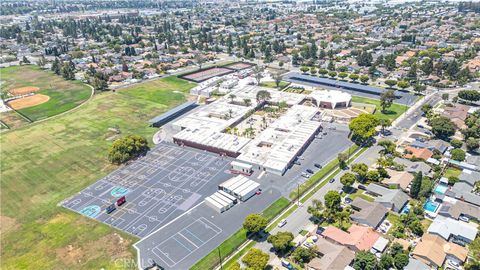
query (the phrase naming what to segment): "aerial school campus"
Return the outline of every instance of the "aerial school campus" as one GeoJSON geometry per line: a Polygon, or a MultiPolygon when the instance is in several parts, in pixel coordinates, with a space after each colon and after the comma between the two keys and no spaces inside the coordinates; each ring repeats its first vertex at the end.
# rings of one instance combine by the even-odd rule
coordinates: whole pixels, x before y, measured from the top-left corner
{"type": "MultiPolygon", "coordinates": [[[[26,217],[11,222],[14,229],[22,222],[39,224],[48,231],[53,223],[60,222],[66,229],[78,226],[77,216],[61,210],[59,205],[88,218],[81,218],[88,228],[97,227],[90,219],[94,219],[127,233],[120,235],[135,246],[139,267],[146,267],[156,264],[167,269],[185,269],[191,267],[241,228],[243,220],[248,214],[266,212],[273,218],[289,205],[289,199],[301,184],[303,193],[308,187],[304,183],[324,166],[336,158],[337,154],[352,146],[347,125],[348,121],[362,113],[376,112],[374,97],[383,90],[376,87],[377,94],[363,86],[353,87],[347,91],[358,93],[353,97],[339,87],[309,81],[303,85],[301,74],[286,74],[287,88],[277,89],[257,85],[253,63],[240,62],[220,67],[208,68],[175,77],[168,77],[122,89],[114,93],[95,94],[92,99],[73,112],[42,123],[33,123],[5,133],[1,141],[14,143],[5,145],[1,151],[18,161],[27,153],[33,153],[42,171],[56,182],[45,181],[35,190],[27,190],[23,196],[19,194],[27,183],[20,179],[40,174],[38,169],[4,161],[6,184],[3,189],[4,211],[22,211],[26,217]],[[104,143],[118,138],[117,130],[127,134],[132,132],[150,136],[156,143],[147,154],[118,168],[96,164],[94,160],[103,160],[102,154],[90,153],[96,147],[106,149],[104,143]],[[116,117],[113,124],[106,120],[107,115],[97,115],[98,108],[108,106],[105,99],[113,99],[118,102],[112,111],[101,112],[116,117]],[[100,135],[93,146],[84,148],[72,145],[81,132],[84,139],[100,135]],[[181,103],[184,97],[166,98],[163,105],[158,97],[179,94],[187,96],[190,92],[197,101],[181,103]],[[9,183],[8,174],[25,170],[17,183],[9,183]],[[54,160],[43,160],[41,152],[56,152],[54,160]],[[31,211],[41,211],[51,217],[38,219],[31,211]],[[356,98],[366,100],[372,104],[353,103],[356,98]],[[91,185],[93,179],[81,179],[104,175],[91,185]],[[14,202],[6,200],[10,195],[19,198],[14,202]],[[24,206],[34,200],[39,200],[37,204],[24,206]],[[195,85],[183,79],[200,83],[195,85]],[[164,112],[153,118],[156,112],[164,112]],[[55,140],[44,140],[47,136],[55,140]],[[63,176],[52,176],[56,172],[63,176]],[[77,161],[77,154],[83,160],[77,161]],[[14,153],[10,151],[16,145],[14,153]],[[62,182],[65,188],[59,188],[62,182]]],[[[109,229],[103,227],[87,234],[109,236],[109,229]]],[[[260,76],[264,82],[272,82],[271,72],[264,70],[260,76]]],[[[49,74],[24,65],[23,70],[33,69],[37,72],[49,74]]],[[[46,244],[54,239],[50,236],[43,240],[46,244]]],[[[28,226],[22,226],[20,230],[28,230],[28,226]]],[[[403,111],[403,105],[394,104],[403,111]]],[[[396,118],[402,111],[393,113],[396,118]]],[[[31,256],[39,251],[31,250],[31,256]]],[[[24,263],[31,259],[23,258],[24,263]]]]}

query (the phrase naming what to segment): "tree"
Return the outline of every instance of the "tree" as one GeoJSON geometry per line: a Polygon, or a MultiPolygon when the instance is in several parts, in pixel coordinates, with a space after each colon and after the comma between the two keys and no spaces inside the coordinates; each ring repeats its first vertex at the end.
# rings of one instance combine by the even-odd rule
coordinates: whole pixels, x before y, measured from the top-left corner
{"type": "Polygon", "coordinates": [[[354,81],[354,82],[358,80],[360,76],[357,74],[352,73],[352,74],[349,75],[349,78],[354,81]]]}
{"type": "Polygon", "coordinates": [[[112,163],[117,164],[121,164],[127,161],[137,157],[143,154],[149,150],[148,144],[147,140],[143,137],[136,135],[128,135],[115,141],[110,148],[108,154],[108,158],[112,163]]]}
{"type": "Polygon", "coordinates": [[[280,251],[280,252],[288,250],[292,245],[292,241],[294,238],[293,234],[290,232],[279,232],[276,234],[268,236],[267,241],[268,243],[272,244],[273,248],[276,250],[280,251]]]}
{"type": "Polygon", "coordinates": [[[390,119],[389,119],[381,118],[383,119],[379,119],[379,123],[382,129],[382,133],[385,134],[385,129],[390,126],[391,126],[392,122],[390,119]]]}
{"type": "Polygon", "coordinates": [[[392,105],[395,98],[396,98],[395,93],[393,90],[389,90],[380,94],[380,105],[382,108],[382,112],[383,112],[392,105]]]}
{"type": "Polygon", "coordinates": [[[247,98],[244,98],[243,101],[245,105],[246,107],[247,105],[247,107],[251,105],[251,99],[247,98]]]}
{"type": "Polygon", "coordinates": [[[318,73],[323,76],[326,76],[324,75],[328,74],[328,70],[323,68],[322,68],[320,69],[319,69],[318,73]]]}
{"type": "Polygon", "coordinates": [[[466,141],[466,144],[467,150],[472,152],[478,149],[480,145],[478,140],[472,137],[468,137],[466,141]]]}
{"type": "Polygon", "coordinates": [[[264,230],[268,224],[268,220],[260,214],[254,214],[249,214],[245,219],[243,223],[243,228],[244,228],[249,232],[253,233],[257,233],[264,230]]]}
{"type": "Polygon", "coordinates": [[[434,186],[434,182],[427,177],[423,177],[421,186],[420,191],[418,197],[421,198],[427,198],[431,193],[434,186]]]}
{"type": "Polygon", "coordinates": [[[474,90],[463,90],[458,93],[458,97],[464,100],[471,101],[471,102],[475,102],[480,100],[480,91],[474,90]]]}
{"type": "Polygon", "coordinates": [[[366,178],[368,171],[368,166],[364,163],[357,163],[352,165],[352,171],[357,174],[359,181],[363,182],[367,179],[366,178]]]}
{"type": "Polygon", "coordinates": [[[394,264],[396,268],[396,269],[401,270],[409,263],[409,258],[407,254],[403,253],[399,253],[395,255],[394,260],[394,264]]]}
{"type": "Polygon", "coordinates": [[[341,176],[340,181],[344,186],[349,187],[350,187],[355,183],[356,177],[354,174],[348,172],[341,176]]]}
{"type": "Polygon", "coordinates": [[[431,111],[433,109],[432,105],[428,104],[424,104],[421,108],[421,110],[424,114],[425,115],[427,116],[431,111]]]}
{"type": "Polygon", "coordinates": [[[422,176],[422,172],[417,172],[412,182],[410,189],[410,196],[413,198],[418,198],[419,193],[421,188],[423,175],[422,176]]]}
{"type": "Polygon", "coordinates": [[[301,72],[302,70],[302,73],[307,73],[310,69],[306,66],[302,66],[300,69],[301,72]]]}
{"type": "Polygon", "coordinates": [[[107,82],[104,80],[97,77],[94,77],[91,83],[94,90],[98,91],[102,91],[107,90],[108,86],[107,82]]]}
{"type": "Polygon", "coordinates": [[[375,270],[377,267],[377,260],[375,256],[376,255],[374,255],[368,251],[361,251],[356,254],[355,261],[354,260],[353,268],[356,270],[375,270]]]}
{"type": "Polygon", "coordinates": [[[460,140],[456,139],[452,139],[450,142],[450,145],[451,143],[452,147],[457,148],[461,148],[463,146],[463,142],[460,140]]]}
{"type": "Polygon", "coordinates": [[[312,200],[312,205],[308,206],[307,211],[308,213],[312,215],[315,219],[320,220],[323,218],[323,212],[324,208],[323,203],[319,200],[316,199],[312,200]]]}
{"type": "Polygon", "coordinates": [[[424,231],[423,227],[421,223],[418,219],[416,219],[408,225],[408,227],[411,231],[414,234],[418,236],[422,236],[424,232],[424,231]]]}
{"type": "Polygon", "coordinates": [[[417,82],[414,86],[414,91],[418,94],[420,94],[425,91],[427,87],[425,85],[418,83],[417,82]]]}
{"type": "Polygon", "coordinates": [[[259,83],[260,85],[260,81],[262,77],[263,69],[259,66],[258,65],[254,67],[253,72],[254,75],[258,85],[259,83]]]}
{"type": "Polygon", "coordinates": [[[465,153],[463,150],[456,148],[458,149],[455,149],[451,150],[451,157],[453,160],[460,161],[464,161],[465,159],[466,154],[465,153]]]}
{"type": "Polygon", "coordinates": [[[23,56],[22,61],[20,61],[24,64],[30,64],[30,62],[26,56],[23,56]]]}
{"type": "Polygon", "coordinates": [[[324,199],[325,203],[325,207],[329,210],[333,212],[337,212],[340,208],[341,204],[341,196],[338,192],[334,190],[330,190],[325,194],[324,199]]]}
{"type": "Polygon", "coordinates": [[[380,258],[379,265],[379,269],[384,270],[389,270],[393,265],[393,257],[389,254],[384,253],[380,258]]]}
{"type": "Polygon", "coordinates": [[[317,72],[317,69],[315,67],[311,67],[310,70],[310,74],[314,76],[317,72]]]}
{"type": "Polygon", "coordinates": [[[367,172],[366,177],[367,181],[376,182],[378,182],[380,179],[380,175],[378,171],[374,170],[371,170],[367,172]]]}
{"type": "Polygon", "coordinates": [[[333,78],[337,76],[337,72],[333,71],[330,71],[328,74],[329,76],[333,78]]]}
{"type": "Polygon", "coordinates": [[[393,155],[396,151],[396,144],[393,142],[389,140],[382,140],[378,142],[377,145],[382,147],[383,148],[379,153],[383,155],[393,155]]]}
{"type": "Polygon", "coordinates": [[[408,81],[402,80],[403,81],[398,81],[397,84],[397,86],[404,90],[405,89],[409,87],[410,87],[410,85],[408,81]]]}
{"type": "Polygon", "coordinates": [[[233,102],[236,97],[236,95],[234,94],[230,94],[229,97],[231,101],[232,104],[233,102]]]}
{"type": "Polygon", "coordinates": [[[275,73],[277,74],[274,74],[273,78],[275,82],[276,87],[279,88],[280,84],[282,80],[282,79],[281,75],[279,73],[275,73]]]}
{"type": "Polygon", "coordinates": [[[55,58],[55,59],[52,64],[51,69],[55,74],[60,75],[61,69],[60,63],[58,59],[59,58],[55,58]]]}
{"type": "Polygon", "coordinates": [[[366,83],[367,83],[369,79],[368,75],[361,75],[360,77],[360,81],[365,84],[366,83]]]}
{"type": "Polygon", "coordinates": [[[338,75],[338,77],[342,78],[340,79],[344,79],[349,75],[345,72],[340,72],[338,75]]]}
{"type": "Polygon", "coordinates": [[[199,67],[199,69],[201,69],[203,64],[206,60],[202,53],[196,53],[194,56],[195,61],[199,67]]]}
{"type": "Polygon", "coordinates": [[[256,97],[257,102],[266,101],[268,101],[271,97],[271,96],[270,92],[269,92],[265,90],[261,90],[257,92],[256,97]]]}
{"type": "Polygon", "coordinates": [[[455,133],[455,126],[453,122],[448,118],[443,116],[437,116],[435,117],[429,121],[429,123],[432,128],[432,132],[437,138],[441,139],[446,140],[455,133]]]}
{"type": "Polygon", "coordinates": [[[447,101],[448,101],[449,97],[449,94],[447,93],[443,93],[441,97],[442,97],[442,100],[447,101]]]}
{"type": "Polygon", "coordinates": [[[385,84],[386,84],[391,88],[398,83],[397,82],[396,80],[385,80],[385,84]]]}
{"type": "Polygon", "coordinates": [[[256,248],[251,248],[247,253],[242,259],[242,261],[247,267],[248,265],[248,269],[255,270],[264,270],[267,265],[269,259],[269,255],[256,248]]]}
{"type": "Polygon", "coordinates": [[[241,270],[241,267],[239,263],[237,262],[232,263],[230,266],[229,266],[227,270],[241,270]]]}
{"type": "Polygon", "coordinates": [[[292,256],[297,262],[302,263],[307,263],[312,259],[316,257],[316,253],[315,249],[311,248],[307,248],[300,246],[301,247],[297,247],[292,254],[292,256]]]}
{"type": "Polygon", "coordinates": [[[347,166],[348,154],[344,153],[339,153],[337,157],[339,162],[339,166],[341,169],[345,169],[347,166]]]}
{"type": "Polygon", "coordinates": [[[374,136],[376,132],[375,128],[379,125],[379,121],[374,115],[368,114],[361,114],[349,122],[349,128],[352,133],[353,138],[362,144],[367,142],[369,140],[374,136]]]}

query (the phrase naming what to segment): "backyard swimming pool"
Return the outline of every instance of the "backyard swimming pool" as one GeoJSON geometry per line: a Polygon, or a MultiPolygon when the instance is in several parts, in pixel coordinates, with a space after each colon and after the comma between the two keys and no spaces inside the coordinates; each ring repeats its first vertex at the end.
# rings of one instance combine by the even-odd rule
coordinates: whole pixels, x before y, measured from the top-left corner
{"type": "Polygon", "coordinates": [[[429,198],[425,203],[424,205],[424,209],[427,211],[435,213],[438,207],[439,207],[439,203],[431,201],[429,198]]]}
{"type": "Polygon", "coordinates": [[[445,193],[448,188],[447,186],[442,184],[438,184],[435,189],[434,192],[438,194],[445,194],[445,193]]]}

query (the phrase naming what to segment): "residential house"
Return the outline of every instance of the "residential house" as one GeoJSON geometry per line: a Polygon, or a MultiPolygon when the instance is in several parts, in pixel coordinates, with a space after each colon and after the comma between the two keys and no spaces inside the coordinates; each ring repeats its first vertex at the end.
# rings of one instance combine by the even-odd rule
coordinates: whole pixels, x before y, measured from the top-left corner
{"type": "Polygon", "coordinates": [[[338,228],[333,226],[329,226],[322,232],[322,236],[326,239],[330,241],[347,247],[356,252],[361,251],[370,250],[373,246],[380,236],[376,231],[369,227],[353,224],[346,232],[338,228]]]}
{"type": "Polygon", "coordinates": [[[460,104],[455,104],[451,107],[446,107],[441,114],[441,115],[450,119],[459,129],[463,129],[466,128],[465,121],[468,115],[468,112],[470,108],[471,107],[466,105],[460,104]]]}
{"type": "Polygon", "coordinates": [[[439,214],[443,216],[452,218],[457,220],[462,216],[472,219],[480,220],[480,207],[477,206],[457,199],[455,203],[446,202],[444,201],[439,211],[439,214]]]}
{"type": "Polygon", "coordinates": [[[412,252],[412,257],[426,264],[430,267],[434,268],[438,268],[442,266],[447,258],[452,259],[460,263],[462,263],[466,260],[468,252],[466,248],[453,243],[448,242],[441,237],[433,234],[425,233],[419,242],[412,252]]]}
{"type": "Polygon", "coordinates": [[[374,202],[377,202],[397,213],[401,211],[401,210],[409,200],[409,196],[400,189],[391,189],[381,186],[377,184],[371,183],[366,188],[366,192],[376,197],[374,202]]]}
{"type": "Polygon", "coordinates": [[[413,179],[414,179],[414,175],[412,173],[405,171],[397,171],[389,169],[386,169],[387,172],[390,177],[391,178],[386,178],[381,182],[384,184],[388,186],[392,186],[396,188],[402,188],[400,189],[405,190],[409,189],[410,184],[413,179]]]}
{"type": "Polygon", "coordinates": [[[351,204],[352,208],[356,211],[349,216],[354,222],[365,225],[369,226],[375,229],[381,224],[385,217],[388,213],[388,211],[382,204],[375,202],[371,202],[367,201],[360,197],[356,197],[351,204]]]}
{"type": "Polygon", "coordinates": [[[394,157],[394,162],[398,164],[404,165],[406,167],[406,171],[411,172],[409,173],[418,172],[422,172],[423,175],[427,175],[430,173],[431,169],[431,167],[423,162],[414,162],[410,160],[396,157],[395,159],[394,157]]]}
{"type": "Polygon", "coordinates": [[[317,252],[320,256],[313,259],[307,264],[307,270],[316,270],[345,269],[353,261],[355,257],[355,253],[349,249],[347,247],[330,242],[323,238],[319,238],[316,243],[317,248],[317,252]]]}
{"type": "Polygon", "coordinates": [[[402,269],[405,270],[431,270],[431,268],[426,264],[421,261],[414,258],[409,258],[409,263],[402,269]]]}
{"type": "Polygon", "coordinates": [[[427,230],[431,234],[439,235],[447,241],[451,240],[469,243],[473,241],[478,233],[478,229],[474,226],[468,223],[450,218],[440,215],[438,215],[434,220],[427,230]]]}
{"type": "Polygon", "coordinates": [[[415,157],[416,158],[420,158],[424,160],[426,160],[432,157],[433,153],[432,151],[426,148],[416,148],[411,146],[407,146],[406,148],[405,146],[406,153],[404,157],[410,159],[415,157]]]}

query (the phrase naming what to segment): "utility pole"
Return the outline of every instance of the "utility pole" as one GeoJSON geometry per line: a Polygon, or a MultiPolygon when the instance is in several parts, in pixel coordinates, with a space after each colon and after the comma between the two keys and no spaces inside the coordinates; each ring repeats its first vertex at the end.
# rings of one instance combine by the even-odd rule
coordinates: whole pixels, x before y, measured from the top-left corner
{"type": "Polygon", "coordinates": [[[223,264],[221,255],[219,247],[218,249],[217,247],[220,263],[220,269],[223,270],[223,264]]]}
{"type": "Polygon", "coordinates": [[[300,196],[299,189],[299,185],[297,182],[297,203],[299,207],[300,205],[300,196]]]}

